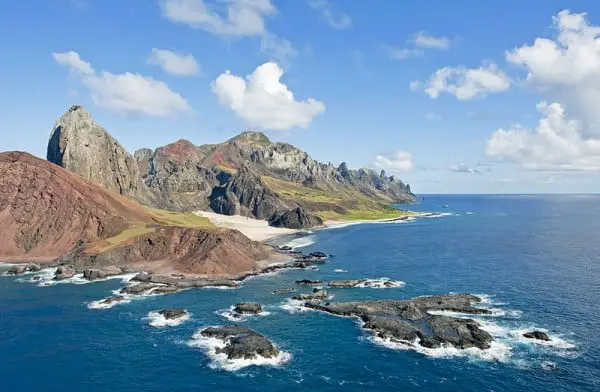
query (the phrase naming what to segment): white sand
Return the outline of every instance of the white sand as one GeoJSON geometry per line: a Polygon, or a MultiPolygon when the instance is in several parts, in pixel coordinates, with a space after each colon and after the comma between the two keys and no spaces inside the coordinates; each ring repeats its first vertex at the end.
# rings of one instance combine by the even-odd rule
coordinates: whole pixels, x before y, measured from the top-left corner
{"type": "Polygon", "coordinates": [[[215,225],[219,227],[226,227],[236,229],[254,241],[265,241],[277,236],[296,233],[299,230],[283,228],[278,228],[269,226],[267,220],[260,220],[237,215],[224,215],[206,211],[196,211],[195,214],[207,218],[215,225]]]}

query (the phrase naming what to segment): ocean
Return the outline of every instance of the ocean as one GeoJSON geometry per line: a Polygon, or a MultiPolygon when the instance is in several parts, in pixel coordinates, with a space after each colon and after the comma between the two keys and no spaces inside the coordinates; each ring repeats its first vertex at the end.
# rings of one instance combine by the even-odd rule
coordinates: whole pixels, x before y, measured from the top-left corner
{"type": "Polygon", "coordinates": [[[124,285],[119,279],[83,284],[59,284],[40,287],[26,278],[0,277],[0,391],[17,391],[137,391],[321,391],[600,391],[600,217],[600,196],[478,195],[428,195],[412,210],[444,212],[443,216],[393,223],[348,225],[277,240],[279,244],[290,243],[304,251],[322,251],[336,256],[317,270],[291,270],[249,279],[238,289],[212,289],[190,290],[171,295],[145,297],[107,309],[90,309],[90,305],[124,285]],[[335,301],[398,298],[466,291],[482,296],[494,315],[477,318],[498,343],[488,351],[408,350],[375,339],[354,320],[303,309],[284,295],[271,294],[273,290],[292,287],[297,279],[348,279],[353,278],[392,279],[400,288],[358,288],[331,290],[335,301]],[[258,301],[265,306],[265,315],[246,318],[242,323],[265,335],[285,353],[277,362],[243,367],[244,363],[226,363],[210,355],[195,334],[202,327],[232,323],[226,318],[229,306],[242,301],[258,301]],[[165,326],[149,312],[182,306],[192,313],[181,325],[165,326]],[[522,332],[533,328],[547,330],[553,342],[546,344],[535,343],[521,337],[522,332]]]}

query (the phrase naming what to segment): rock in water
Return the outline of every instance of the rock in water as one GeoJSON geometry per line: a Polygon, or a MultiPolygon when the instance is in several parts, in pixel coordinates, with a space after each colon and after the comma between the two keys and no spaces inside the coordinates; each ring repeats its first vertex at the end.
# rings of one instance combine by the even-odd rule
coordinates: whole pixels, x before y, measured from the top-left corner
{"type": "Polygon", "coordinates": [[[535,339],[545,341],[549,341],[551,340],[547,334],[547,333],[541,331],[535,330],[533,331],[527,332],[522,335],[526,338],[533,339],[535,339]]]}
{"type": "Polygon", "coordinates": [[[415,344],[429,348],[439,348],[443,344],[449,344],[459,349],[472,348],[486,349],[491,348],[492,336],[481,328],[474,320],[429,314],[428,311],[450,311],[471,314],[490,314],[488,310],[475,307],[471,303],[480,302],[478,297],[468,294],[450,294],[438,296],[420,297],[404,300],[361,301],[330,304],[321,305],[315,302],[307,302],[305,306],[338,315],[360,318],[364,323],[364,328],[374,331],[381,338],[410,346],[415,344]]]}
{"type": "Polygon", "coordinates": [[[253,359],[259,356],[265,358],[271,358],[279,356],[279,351],[268,339],[249,328],[237,325],[228,325],[221,327],[209,327],[200,332],[203,337],[214,338],[221,340],[225,343],[224,347],[215,349],[217,354],[222,353],[226,354],[228,359],[253,359]]]}
{"type": "Polygon", "coordinates": [[[177,309],[167,309],[158,311],[159,314],[165,317],[166,320],[176,319],[184,316],[187,315],[187,311],[185,309],[179,308],[177,309]]]}
{"type": "Polygon", "coordinates": [[[86,109],[78,105],[74,105],[56,122],[50,136],[47,151],[47,160],[52,162],[120,194],[131,196],[144,203],[151,203],[153,196],[142,180],[136,160],[105,130],[94,122],[91,116],[86,109]]]}
{"type": "Polygon", "coordinates": [[[298,300],[308,300],[306,301],[320,300],[327,299],[328,295],[327,291],[318,289],[316,289],[311,293],[301,293],[293,297],[293,299],[298,300]]]}
{"type": "Polygon", "coordinates": [[[250,302],[242,302],[244,303],[239,303],[235,305],[234,310],[236,312],[242,314],[257,314],[262,312],[262,305],[258,303],[250,302]]]}
{"type": "Polygon", "coordinates": [[[323,284],[323,281],[321,280],[314,280],[304,279],[302,280],[297,280],[295,283],[298,285],[310,286],[313,285],[319,285],[323,284]]]}
{"type": "Polygon", "coordinates": [[[307,211],[301,207],[297,207],[293,209],[282,213],[273,214],[269,220],[269,225],[276,227],[282,227],[294,229],[299,229],[310,228],[323,225],[323,222],[321,218],[307,211]]]}
{"type": "Polygon", "coordinates": [[[75,275],[76,272],[72,266],[59,266],[56,271],[54,276],[54,280],[63,280],[71,278],[75,275]]]}

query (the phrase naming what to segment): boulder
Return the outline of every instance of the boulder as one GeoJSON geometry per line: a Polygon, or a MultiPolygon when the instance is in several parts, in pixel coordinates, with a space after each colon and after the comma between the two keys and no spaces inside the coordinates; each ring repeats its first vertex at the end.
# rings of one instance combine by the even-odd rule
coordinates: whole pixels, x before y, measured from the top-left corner
{"type": "Polygon", "coordinates": [[[301,207],[297,207],[288,211],[273,214],[269,219],[269,225],[276,227],[282,227],[294,229],[301,229],[310,228],[323,225],[323,220],[316,215],[309,212],[301,207]]]}
{"type": "Polygon", "coordinates": [[[120,302],[126,299],[125,298],[125,297],[118,295],[114,296],[112,296],[105,299],[100,302],[101,304],[105,304],[109,305],[116,302],[120,302]]]}
{"type": "Polygon", "coordinates": [[[150,282],[151,278],[152,280],[152,275],[146,272],[140,272],[131,279],[132,281],[141,282],[150,282]]]}
{"type": "Polygon", "coordinates": [[[257,314],[262,312],[262,305],[258,303],[252,302],[242,302],[244,303],[239,303],[235,305],[234,310],[236,312],[242,314],[257,314]]]}
{"type": "Polygon", "coordinates": [[[319,300],[327,299],[328,295],[327,291],[323,290],[316,289],[311,293],[301,293],[293,297],[293,299],[306,301],[319,300]]]}
{"type": "Polygon", "coordinates": [[[150,283],[138,283],[140,284],[124,286],[121,290],[121,292],[125,294],[138,295],[139,295],[153,289],[155,289],[160,287],[164,287],[159,285],[150,283]]]}
{"type": "Polygon", "coordinates": [[[165,317],[167,319],[176,319],[184,316],[188,314],[187,313],[186,309],[180,308],[176,308],[178,309],[166,309],[158,311],[158,313],[165,317]]]}
{"type": "Polygon", "coordinates": [[[551,340],[547,333],[541,331],[535,330],[533,331],[527,332],[523,334],[524,337],[530,339],[535,339],[545,341],[549,341],[551,340]]]}
{"type": "Polygon", "coordinates": [[[296,289],[292,288],[284,288],[282,289],[275,290],[271,293],[276,294],[283,294],[292,293],[296,292],[296,289]]]}
{"type": "Polygon", "coordinates": [[[68,279],[73,277],[76,273],[75,269],[71,266],[70,265],[67,265],[63,266],[59,266],[56,271],[53,279],[56,280],[63,280],[68,279]]]}
{"type": "Polygon", "coordinates": [[[13,265],[15,266],[11,266],[7,272],[8,274],[13,275],[20,275],[26,272],[26,266],[24,265],[13,265]]]}

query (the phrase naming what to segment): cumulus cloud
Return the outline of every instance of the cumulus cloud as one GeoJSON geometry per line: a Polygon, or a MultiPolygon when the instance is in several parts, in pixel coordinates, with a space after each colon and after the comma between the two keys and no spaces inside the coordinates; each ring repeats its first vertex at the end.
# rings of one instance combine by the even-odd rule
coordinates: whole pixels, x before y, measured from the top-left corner
{"type": "Polygon", "coordinates": [[[600,171],[600,139],[585,136],[583,132],[583,123],[579,120],[568,118],[563,107],[560,103],[551,103],[541,102],[536,106],[543,116],[535,129],[529,129],[519,125],[513,126],[507,129],[499,129],[492,134],[486,145],[486,155],[490,158],[518,163],[525,169],[548,171],[600,171]]]}
{"type": "Polygon", "coordinates": [[[200,68],[195,58],[190,54],[179,53],[163,49],[153,48],[150,56],[148,60],[148,64],[156,65],[161,67],[168,73],[175,75],[194,75],[200,73],[200,68]]]}
{"type": "MultiPolygon", "coordinates": [[[[511,79],[496,64],[490,63],[475,69],[471,69],[464,67],[446,67],[439,69],[433,74],[429,78],[424,84],[424,91],[433,99],[438,98],[441,93],[447,93],[455,96],[460,100],[469,100],[484,96],[490,93],[496,93],[505,91],[509,89],[511,85],[511,79]]],[[[412,82],[411,89],[413,85],[418,86],[412,82]]]]}
{"type": "Polygon", "coordinates": [[[551,38],[536,38],[532,45],[523,45],[507,52],[506,60],[524,69],[527,73],[525,84],[533,88],[552,104],[543,101],[536,106],[542,117],[533,129],[516,124],[506,129],[498,129],[490,137],[486,145],[486,153],[490,158],[516,163],[529,170],[600,172],[600,112],[597,108],[597,104],[600,100],[600,27],[588,24],[585,13],[576,14],[566,10],[558,13],[553,19],[553,28],[556,34],[551,38]]]}
{"type": "Polygon", "coordinates": [[[549,100],[560,102],[570,114],[580,118],[583,122],[584,132],[600,135],[600,112],[597,107],[597,103],[600,99],[600,27],[588,24],[585,13],[575,14],[566,10],[558,13],[553,19],[553,27],[556,32],[555,38],[537,38],[532,45],[524,45],[506,53],[506,60],[517,65],[527,71],[526,81],[549,100]]]}
{"type": "Polygon", "coordinates": [[[244,78],[235,75],[228,71],[220,75],[212,84],[212,91],[218,96],[220,103],[228,107],[251,127],[267,130],[285,130],[297,127],[307,128],[315,117],[325,111],[325,104],[313,98],[301,101],[296,100],[286,85],[281,82],[283,71],[277,63],[268,62],[255,69],[253,73],[244,78]]]}
{"type": "Polygon", "coordinates": [[[450,45],[450,40],[445,37],[437,37],[430,35],[423,31],[419,31],[415,36],[413,41],[415,45],[420,48],[429,49],[445,50],[449,49],[450,45]]]}
{"type": "Polygon", "coordinates": [[[308,3],[311,8],[319,12],[321,18],[331,27],[335,29],[347,29],[352,27],[352,18],[347,14],[342,12],[336,11],[328,0],[309,0],[308,3]]]}
{"type": "Polygon", "coordinates": [[[71,75],[75,77],[84,86],[88,88],[95,104],[101,107],[123,113],[129,113],[144,114],[154,116],[169,116],[181,112],[192,111],[189,103],[181,96],[171,90],[166,83],[135,73],[114,74],[109,72],[97,72],[90,63],[82,60],[77,52],[71,51],[62,53],[51,53],[57,64],[68,67],[71,75]]]}
{"type": "Polygon", "coordinates": [[[403,151],[397,151],[390,154],[381,154],[376,156],[375,165],[380,168],[387,170],[402,172],[410,172],[413,168],[413,160],[412,156],[409,152],[403,151]]]}
{"type": "Polygon", "coordinates": [[[277,10],[270,0],[226,0],[210,3],[204,0],[161,0],[163,16],[173,23],[185,24],[193,28],[203,30],[215,35],[226,37],[260,37],[261,51],[274,58],[286,62],[298,54],[289,41],[269,32],[266,27],[266,18],[276,14],[277,10]]]}
{"type": "Polygon", "coordinates": [[[449,170],[454,172],[466,174],[480,174],[482,173],[480,169],[476,167],[471,167],[464,163],[455,163],[449,166],[449,170]]]}

